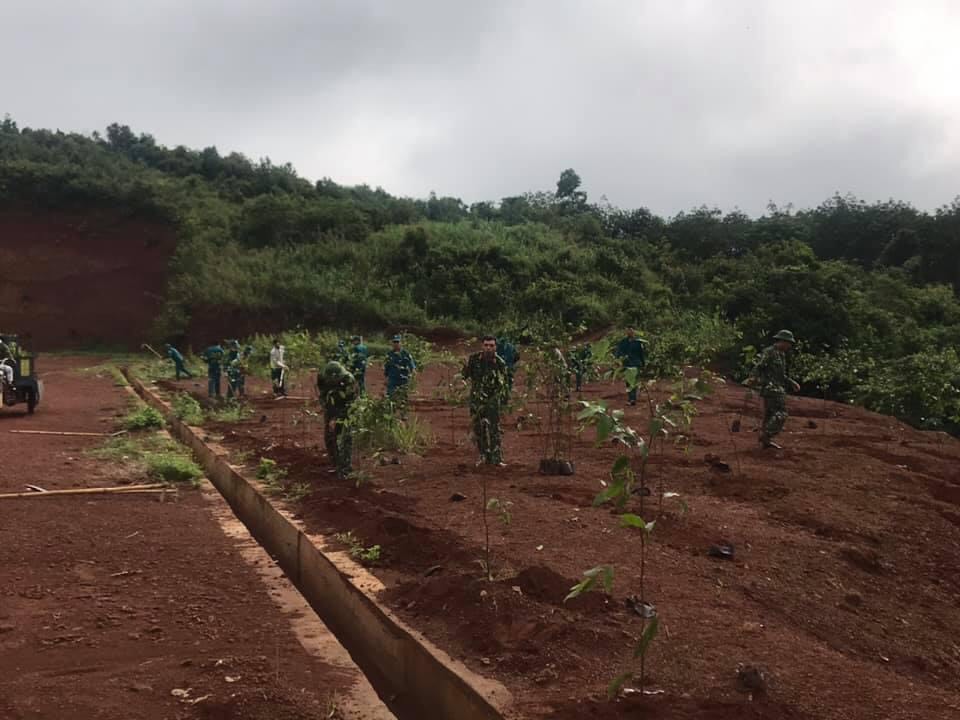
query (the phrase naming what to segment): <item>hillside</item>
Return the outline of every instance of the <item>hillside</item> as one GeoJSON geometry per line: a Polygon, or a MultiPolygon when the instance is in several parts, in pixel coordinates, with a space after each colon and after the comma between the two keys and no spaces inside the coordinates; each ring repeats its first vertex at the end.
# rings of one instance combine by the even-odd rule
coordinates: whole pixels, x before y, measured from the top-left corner
{"type": "Polygon", "coordinates": [[[3,292],[7,322],[56,326],[53,345],[119,342],[136,347],[144,338],[198,346],[212,339],[297,328],[333,327],[342,331],[495,332],[520,336],[526,329],[564,324],[566,335],[633,324],[649,339],[654,371],[669,374],[685,363],[714,363],[739,377],[775,331],[790,327],[801,341],[794,371],[808,394],[859,403],[927,428],[960,429],[960,200],[929,213],[895,200],[871,203],[840,194],[811,209],[773,208],[758,218],[701,206],[665,219],[642,207],[624,209],[589,200],[574,169],[561,172],[555,189],[466,205],[460,199],[432,194],[426,200],[397,197],[380,188],[342,186],[327,178],[312,182],[298,176],[293,166],[206,148],[167,147],[118,123],[93,136],[22,128],[11,117],[0,123],[0,216],[5,217],[0,243],[5,261],[19,253],[24,213],[37,220],[36,238],[60,237],[70,275],[59,278],[58,288],[93,288],[66,321],[34,280],[3,292]],[[84,221],[99,229],[103,216],[119,222],[92,243],[84,221]],[[153,233],[170,239],[144,255],[139,250],[153,233]],[[118,316],[106,322],[94,298],[103,298],[118,316]]]}

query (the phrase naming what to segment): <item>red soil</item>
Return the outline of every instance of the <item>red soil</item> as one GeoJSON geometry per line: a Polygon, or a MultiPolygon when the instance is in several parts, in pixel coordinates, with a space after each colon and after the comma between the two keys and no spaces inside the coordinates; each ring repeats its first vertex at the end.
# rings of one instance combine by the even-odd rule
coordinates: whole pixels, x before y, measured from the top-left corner
{"type": "Polygon", "coordinates": [[[3,270],[3,281],[0,285],[0,331],[19,333],[37,350],[103,346],[135,348],[148,339],[164,293],[168,260],[175,246],[175,235],[170,227],[127,219],[113,213],[85,211],[78,213],[6,209],[0,212],[0,266],[3,270]]]}
{"type": "MultiPolygon", "coordinates": [[[[251,420],[214,429],[232,449],[275,459],[289,471],[289,482],[308,481],[315,487],[300,509],[311,530],[326,533],[351,530],[368,545],[381,544],[384,558],[376,571],[388,585],[383,600],[415,627],[480,673],[498,677],[515,692],[518,713],[528,718],[765,718],[871,720],[878,718],[946,719],[960,716],[960,441],[910,429],[892,419],[856,408],[792,397],[783,451],[761,450],[752,431],[759,408],[751,408],[738,435],[727,430],[743,403],[743,388],[723,387],[701,404],[688,453],[669,446],[651,461],[651,483],[681,494],[690,511],[683,514],[679,501],[646,500],[645,516],[658,522],[648,549],[646,595],[658,606],[662,628],[649,653],[647,686],[664,693],[610,704],[601,700],[610,678],[637,664],[629,658],[640,632],[640,619],[625,607],[625,598],[640,591],[638,531],[621,528],[615,512],[590,505],[617,452],[613,447],[596,448],[587,434],[574,441],[577,475],[558,479],[537,474],[541,439],[535,431],[506,430],[506,469],[475,469],[466,413],[432,397],[448,370],[434,365],[423,374],[412,415],[429,424],[436,441],[422,457],[402,457],[399,465],[365,465],[373,480],[359,489],[336,481],[322,452],[321,426],[300,401],[256,399],[251,420]],[[483,557],[481,484],[485,479],[491,496],[514,503],[509,527],[490,517],[496,581],[485,581],[477,561],[483,557]],[[617,567],[614,593],[564,605],[563,596],[585,569],[605,563],[617,567]],[[769,679],[766,692],[750,694],[736,680],[739,665],[760,667],[769,679]],[[721,540],[735,545],[734,561],[709,558],[707,548],[721,540]],[[706,460],[716,454],[730,471],[706,460]]],[[[620,388],[594,383],[586,396],[622,404],[620,388]]],[[[640,407],[627,409],[627,417],[643,428],[647,413],[640,407]]],[[[372,367],[367,388],[380,393],[380,374],[372,367]]],[[[296,393],[309,395],[309,377],[296,393]]]]}
{"type": "MultiPolygon", "coordinates": [[[[290,620],[271,602],[267,587],[221,530],[198,490],[182,490],[179,502],[160,503],[152,496],[80,496],[37,499],[0,500],[0,718],[7,720],[203,720],[319,720],[327,717],[328,695],[350,684],[342,672],[307,655],[290,629],[290,620]],[[190,698],[210,697],[192,706],[171,695],[173,689],[191,689],[190,698]]],[[[49,490],[113,485],[118,481],[141,481],[110,461],[96,461],[85,453],[102,442],[100,438],[11,434],[13,428],[94,432],[111,431],[131,399],[108,378],[77,371],[91,360],[77,362],[57,358],[45,363],[46,398],[33,417],[11,410],[0,410],[0,492],[22,492],[25,484],[37,484],[49,490]]]]}

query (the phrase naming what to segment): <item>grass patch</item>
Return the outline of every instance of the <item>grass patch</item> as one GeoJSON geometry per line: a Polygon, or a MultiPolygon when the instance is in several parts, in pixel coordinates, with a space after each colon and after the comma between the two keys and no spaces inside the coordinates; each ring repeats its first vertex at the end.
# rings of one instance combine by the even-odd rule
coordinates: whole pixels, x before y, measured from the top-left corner
{"type": "Polygon", "coordinates": [[[162,429],[165,425],[165,421],[163,416],[159,411],[152,407],[145,404],[141,404],[125,416],[121,423],[123,428],[132,432],[154,429],[162,429]]]}
{"type": "Polygon", "coordinates": [[[231,423],[240,422],[249,417],[253,414],[253,410],[248,406],[242,403],[236,402],[229,402],[222,407],[208,411],[207,416],[212,421],[224,423],[231,423]]]}
{"type": "Polygon", "coordinates": [[[202,424],[204,420],[204,413],[202,408],[198,401],[190,395],[186,393],[178,393],[171,399],[171,404],[174,416],[187,424],[196,426],[202,424]]]}
{"type": "Polygon", "coordinates": [[[263,481],[265,489],[268,494],[277,495],[284,493],[285,489],[282,482],[287,475],[287,471],[277,465],[276,461],[268,458],[261,457],[257,468],[256,477],[263,481]]]}
{"type": "Polygon", "coordinates": [[[134,436],[130,435],[121,437],[111,438],[101,447],[88,451],[90,456],[103,461],[128,468],[131,474],[139,474],[151,479],[173,483],[193,482],[203,476],[201,468],[194,462],[190,453],[181,445],[162,433],[145,433],[134,436]]]}
{"type": "Polygon", "coordinates": [[[160,453],[147,453],[146,458],[146,470],[148,477],[171,483],[177,483],[192,482],[199,479],[203,474],[201,468],[184,452],[162,452],[160,453]]]}
{"type": "Polygon", "coordinates": [[[376,564],[380,561],[381,555],[381,545],[373,545],[366,548],[362,542],[351,530],[347,532],[334,534],[335,539],[347,546],[351,557],[364,565],[371,565],[376,564]]]}

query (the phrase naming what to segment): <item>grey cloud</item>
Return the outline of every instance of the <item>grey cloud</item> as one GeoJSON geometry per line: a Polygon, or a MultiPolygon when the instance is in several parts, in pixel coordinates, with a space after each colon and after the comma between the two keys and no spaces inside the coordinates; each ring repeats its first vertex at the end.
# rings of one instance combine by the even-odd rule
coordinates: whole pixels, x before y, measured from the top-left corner
{"type": "Polygon", "coordinates": [[[22,124],[89,131],[119,120],[168,144],[211,145],[292,163],[306,176],[382,185],[394,193],[421,196],[432,190],[474,201],[552,187],[561,168],[577,168],[591,196],[669,214],[701,203],[761,213],[768,199],[809,207],[839,189],[877,200],[892,196],[932,208],[955,195],[960,149],[957,133],[960,100],[930,80],[931,73],[960,56],[949,35],[935,33],[958,16],[950,3],[814,2],[799,6],[750,0],[735,2],[624,0],[494,0],[490,2],[253,0],[140,3],[91,1],[16,4],[0,28],[0,113],[8,111],[22,124]]]}

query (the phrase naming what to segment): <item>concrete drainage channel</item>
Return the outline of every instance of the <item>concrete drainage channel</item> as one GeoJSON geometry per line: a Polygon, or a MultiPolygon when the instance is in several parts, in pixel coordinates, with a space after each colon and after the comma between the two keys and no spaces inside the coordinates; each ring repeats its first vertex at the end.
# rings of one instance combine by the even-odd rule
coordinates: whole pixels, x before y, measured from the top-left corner
{"type": "Polygon", "coordinates": [[[127,379],[140,397],[167,416],[173,436],[192,450],[210,480],[254,538],[277,562],[288,578],[347,651],[381,698],[399,720],[504,720],[504,715],[481,693],[354,584],[312,543],[310,539],[258,492],[250,482],[196,435],[191,428],[172,415],[170,406],[125,370],[127,379]]]}

